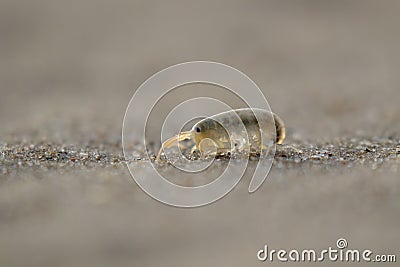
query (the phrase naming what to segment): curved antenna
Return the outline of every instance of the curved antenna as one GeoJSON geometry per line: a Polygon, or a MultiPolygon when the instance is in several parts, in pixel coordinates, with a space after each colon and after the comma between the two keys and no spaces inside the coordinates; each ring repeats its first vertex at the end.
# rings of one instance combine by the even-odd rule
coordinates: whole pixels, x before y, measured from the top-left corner
{"type": "Polygon", "coordinates": [[[192,132],[190,131],[185,131],[187,132],[182,132],[177,135],[170,138],[163,142],[161,147],[157,155],[156,160],[159,161],[164,150],[164,148],[169,148],[173,146],[175,145],[173,144],[179,144],[178,142],[191,138],[192,132]]]}

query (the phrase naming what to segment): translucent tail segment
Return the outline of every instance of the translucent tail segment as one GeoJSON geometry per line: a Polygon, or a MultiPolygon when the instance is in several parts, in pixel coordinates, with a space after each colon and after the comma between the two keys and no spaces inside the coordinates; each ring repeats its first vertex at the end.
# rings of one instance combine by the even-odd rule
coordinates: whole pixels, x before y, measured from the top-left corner
{"type": "Polygon", "coordinates": [[[192,137],[192,132],[190,131],[185,131],[187,132],[182,132],[177,135],[172,137],[168,139],[164,142],[163,143],[157,155],[156,159],[157,161],[161,159],[161,156],[164,150],[164,148],[170,148],[174,146],[175,145],[179,145],[179,142],[187,139],[191,139],[192,137]]]}
{"type": "Polygon", "coordinates": [[[275,114],[273,114],[274,116],[275,125],[276,129],[276,144],[282,144],[286,137],[286,131],[285,126],[281,118],[279,117],[275,114]]]}

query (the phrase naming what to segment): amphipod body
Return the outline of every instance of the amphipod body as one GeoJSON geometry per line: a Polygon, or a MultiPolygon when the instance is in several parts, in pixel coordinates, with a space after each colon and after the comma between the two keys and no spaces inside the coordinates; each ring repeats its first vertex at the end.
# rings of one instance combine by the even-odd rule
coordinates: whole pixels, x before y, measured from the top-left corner
{"type": "Polygon", "coordinates": [[[165,141],[162,146],[157,156],[157,160],[160,159],[164,148],[169,148],[181,141],[191,139],[195,145],[192,150],[198,150],[203,154],[207,154],[207,152],[213,150],[218,154],[222,154],[235,151],[248,151],[252,153],[260,153],[262,149],[269,145],[262,143],[261,131],[265,138],[262,140],[271,140],[277,144],[282,144],[286,135],[285,127],[283,121],[275,114],[263,109],[257,109],[243,108],[220,113],[197,122],[190,131],[183,132],[165,141]]]}

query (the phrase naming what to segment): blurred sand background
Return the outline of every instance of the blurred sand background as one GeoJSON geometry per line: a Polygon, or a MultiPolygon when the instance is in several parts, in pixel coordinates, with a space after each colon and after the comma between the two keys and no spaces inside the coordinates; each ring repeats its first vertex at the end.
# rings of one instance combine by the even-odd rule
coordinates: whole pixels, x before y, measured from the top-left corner
{"type": "MultiPolygon", "coordinates": [[[[129,100],[138,86],[152,74],[173,64],[194,60],[212,60],[230,65],[248,74],[265,93],[271,107],[286,123],[289,131],[288,142],[321,140],[329,141],[339,137],[372,136],[400,138],[400,74],[400,3],[396,1],[109,1],[22,1],[0,0],[0,144],[33,143],[44,142],[79,146],[89,143],[115,153],[122,153],[120,148],[122,119],[129,100]]],[[[248,180],[242,183],[224,199],[205,208],[186,210],[167,207],[146,196],[130,179],[127,168],[122,164],[96,168],[24,169],[0,176],[0,266],[109,266],[116,263],[133,266],[248,266],[265,265],[256,261],[256,252],[266,243],[276,248],[324,248],[334,245],[338,237],[347,237],[351,247],[363,249],[368,248],[381,253],[398,253],[400,246],[399,224],[400,214],[399,162],[375,169],[364,166],[353,168],[338,167],[327,169],[311,165],[299,168],[281,169],[273,168],[266,184],[254,195],[249,196],[246,191],[248,180]]]]}

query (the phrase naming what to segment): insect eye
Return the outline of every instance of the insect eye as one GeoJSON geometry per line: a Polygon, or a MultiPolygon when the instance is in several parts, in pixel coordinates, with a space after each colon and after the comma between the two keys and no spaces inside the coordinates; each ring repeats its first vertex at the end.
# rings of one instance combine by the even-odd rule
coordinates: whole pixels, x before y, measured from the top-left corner
{"type": "Polygon", "coordinates": [[[201,133],[201,131],[200,127],[197,127],[196,126],[195,131],[199,133],[200,131],[201,133]]]}

